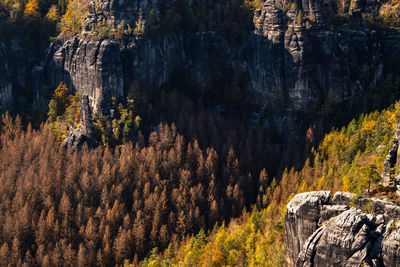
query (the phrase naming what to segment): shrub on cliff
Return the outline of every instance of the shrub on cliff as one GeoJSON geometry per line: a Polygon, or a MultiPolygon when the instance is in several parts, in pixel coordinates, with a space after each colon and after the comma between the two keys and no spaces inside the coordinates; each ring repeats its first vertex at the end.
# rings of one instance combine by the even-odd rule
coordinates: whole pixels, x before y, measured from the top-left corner
{"type": "Polygon", "coordinates": [[[400,25],[400,1],[398,0],[391,0],[382,5],[382,6],[379,11],[379,15],[382,19],[385,25],[388,26],[395,26],[399,27],[400,25]]]}

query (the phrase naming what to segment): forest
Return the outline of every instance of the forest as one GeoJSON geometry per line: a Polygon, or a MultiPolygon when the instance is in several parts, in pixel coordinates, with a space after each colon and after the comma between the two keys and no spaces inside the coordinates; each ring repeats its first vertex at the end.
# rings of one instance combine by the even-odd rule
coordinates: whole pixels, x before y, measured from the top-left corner
{"type": "MultiPolygon", "coordinates": [[[[325,136],[313,152],[313,157],[306,161],[304,167],[297,172],[294,168],[285,170],[279,183],[273,180],[269,185],[263,182],[268,175],[264,172],[260,173],[260,186],[258,192],[257,205],[250,211],[244,211],[242,215],[232,220],[227,224],[216,225],[208,235],[202,230],[195,235],[188,236],[183,242],[169,244],[168,250],[160,251],[154,248],[148,257],[137,265],[140,266],[280,266],[284,266],[284,219],[287,203],[297,193],[319,190],[326,190],[352,192],[360,196],[365,194],[371,185],[369,196],[385,196],[395,203],[400,204],[400,199],[394,191],[387,191],[379,184],[383,161],[392,142],[392,138],[396,128],[400,109],[400,103],[396,102],[387,109],[361,115],[358,119],[354,119],[347,125],[339,129],[334,129],[325,136]]],[[[368,213],[368,206],[360,206],[359,208],[368,213]]]]}
{"type": "MultiPolygon", "coordinates": [[[[177,70],[159,89],[151,85],[140,87],[133,83],[124,82],[124,98],[111,97],[113,115],[98,113],[93,116],[94,142],[76,150],[61,145],[69,133],[81,126],[81,96],[63,81],[56,86],[43,86],[40,92],[46,103],[36,110],[19,108],[1,109],[0,134],[0,266],[259,266],[284,266],[284,217],[287,203],[296,193],[317,190],[347,191],[360,195],[378,196],[384,193],[393,202],[400,204],[396,194],[381,187],[379,181],[384,159],[391,147],[400,109],[400,73],[395,60],[385,59],[381,84],[375,92],[370,81],[369,66],[359,66],[360,83],[368,93],[338,105],[324,104],[316,115],[291,110],[285,115],[296,118],[296,125],[289,129],[285,125],[253,123],[255,113],[261,110],[247,90],[248,79],[244,75],[228,81],[223,76],[210,88],[203,88],[177,70]],[[282,128],[285,135],[277,134],[282,128]]],[[[264,5],[261,1],[223,0],[205,4],[201,0],[189,8],[187,0],[177,0],[176,6],[162,6],[159,20],[155,20],[154,9],[130,24],[111,25],[103,20],[90,30],[92,40],[116,39],[124,56],[124,37],[139,40],[145,36],[157,38],[166,34],[212,30],[222,35],[234,50],[247,40],[253,27],[253,12],[264,5]]],[[[30,51],[29,58],[40,58],[50,43],[58,38],[68,38],[84,31],[84,20],[89,11],[87,0],[0,0],[0,41],[9,47],[30,51]]],[[[400,26],[400,0],[390,0],[383,3],[376,18],[364,17],[365,25],[374,29],[400,26]]],[[[358,1],[340,1],[337,11],[330,9],[328,1],[321,1],[328,28],[334,28],[351,21],[349,14],[358,1]]],[[[30,100],[34,98],[33,81],[28,81],[26,87],[15,87],[15,94],[30,100]]],[[[261,114],[267,120],[276,115],[265,110],[261,114]]],[[[297,8],[294,2],[286,2],[285,9],[297,8]]]]}
{"type": "MultiPolygon", "coordinates": [[[[91,150],[86,146],[80,151],[72,151],[61,148],[53,131],[48,124],[43,124],[39,129],[23,128],[19,117],[13,118],[8,114],[2,116],[0,147],[1,242],[0,255],[1,265],[80,266],[106,266],[132,263],[141,266],[191,265],[198,264],[208,266],[239,265],[283,265],[283,221],[286,203],[297,192],[325,189],[349,191],[361,194],[371,185],[373,194],[380,194],[377,185],[382,164],[396,127],[400,102],[388,109],[363,115],[340,129],[334,129],[323,138],[301,170],[285,169],[280,180],[271,179],[265,169],[261,170],[255,178],[243,167],[238,154],[231,145],[226,154],[220,154],[212,147],[203,148],[198,140],[190,141],[180,134],[174,124],[160,124],[157,131],[151,133],[147,140],[113,147],[103,145],[91,150]]],[[[313,132],[309,129],[307,138],[312,139],[313,132]]],[[[398,201],[393,192],[392,199],[398,201]]]]}

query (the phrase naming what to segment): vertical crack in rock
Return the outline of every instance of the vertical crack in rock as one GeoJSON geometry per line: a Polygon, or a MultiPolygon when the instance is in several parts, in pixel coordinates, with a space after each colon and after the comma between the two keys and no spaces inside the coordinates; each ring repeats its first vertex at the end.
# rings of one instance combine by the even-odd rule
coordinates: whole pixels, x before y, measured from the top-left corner
{"type": "Polygon", "coordinates": [[[0,107],[5,107],[11,104],[12,100],[12,89],[11,78],[8,66],[7,59],[7,53],[5,45],[4,46],[1,42],[0,45],[0,96],[0,107]]]}

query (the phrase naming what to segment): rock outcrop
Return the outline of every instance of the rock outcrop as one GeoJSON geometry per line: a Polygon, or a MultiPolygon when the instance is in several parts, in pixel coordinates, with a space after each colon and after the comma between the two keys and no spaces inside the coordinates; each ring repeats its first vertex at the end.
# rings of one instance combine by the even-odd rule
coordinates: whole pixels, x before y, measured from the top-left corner
{"type": "Polygon", "coordinates": [[[62,80],[68,85],[70,89],[76,90],[80,95],[87,95],[94,112],[101,111],[108,114],[112,96],[120,97],[124,95],[123,88],[122,66],[119,45],[117,41],[109,40],[91,40],[86,38],[82,39],[75,37],[62,42],[53,43],[50,48],[45,61],[45,72],[47,82],[55,88],[62,80]]]}
{"type": "MultiPolygon", "coordinates": [[[[287,2],[276,0],[267,0],[262,9],[256,10],[253,21],[255,29],[241,49],[231,49],[223,37],[214,32],[176,34],[164,36],[158,36],[157,40],[147,37],[134,43],[128,51],[129,58],[124,66],[127,80],[159,86],[170,78],[173,70],[179,67],[185,70],[189,77],[203,85],[208,80],[211,72],[207,70],[213,62],[220,61],[220,70],[232,76],[240,72],[248,74],[248,89],[257,95],[256,99],[261,100],[261,104],[274,110],[293,110],[312,111],[325,104],[331,105],[345,102],[354,97],[363,95],[366,90],[375,90],[382,78],[384,58],[392,53],[394,48],[400,45],[400,32],[391,30],[379,32],[370,29],[352,30],[347,27],[338,28],[333,31],[327,29],[322,14],[320,0],[303,0],[297,3],[295,8],[287,8],[287,2]],[[369,74],[367,78],[363,77],[363,71],[369,74]]],[[[123,20],[130,21],[137,19],[141,12],[145,13],[152,8],[159,18],[158,2],[142,1],[133,3],[102,0],[104,1],[93,1],[94,10],[89,17],[101,16],[113,22],[123,20]],[[132,8],[133,13],[125,12],[125,8],[132,8]]],[[[375,13],[379,5],[375,3],[375,9],[370,8],[371,3],[360,3],[359,6],[366,12],[375,13]]],[[[175,1],[166,1],[167,6],[173,5],[175,1]]]]}
{"type": "Polygon", "coordinates": [[[318,223],[321,216],[321,209],[328,201],[331,195],[331,191],[323,191],[319,192],[315,192],[314,194],[304,193],[296,196],[288,203],[285,221],[286,236],[285,243],[287,254],[287,266],[294,266],[298,255],[305,241],[318,227],[318,223]],[[295,235],[298,238],[290,238],[295,235]]]}
{"type": "Polygon", "coordinates": [[[294,196],[288,204],[285,220],[285,259],[287,267],[295,266],[299,267],[304,266],[400,266],[400,255],[399,244],[400,224],[397,219],[400,214],[400,207],[388,201],[371,198],[355,198],[354,194],[338,192],[330,199],[331,193],[327,191],[302,193],[294,196]]]}
{"type": "Polygon", "coordinates": [[[8,106],[11,103],[12,99],[12,89],[11,78],[8,66],[7,60],[6,47],[2,44],[0,42],[0,96],[0,107],[8,106]]]}
{"type": "MultiPolygon", "coordinates": [[[[138,20],[139,16],[144,13],[148,13],[149,9],[153,9],[156,17],[159,17],[159,11],[160,5],[157,0],[140,0],[136,1],[122,0],[93,0],[89,2],[89,11],[87,16],[85,20],[85,30],[89,31],[95,27],[96,23],[102,22],[104,20],[113,25],[116,26],[123,21],[126,23],[132,23],[134,26],[134,22],[138,20]]],[[[168,6],[170,0],[164,2],[164,4],[168,6]]]]}
{"type": "Polygon", "coordinates": [[[87,95],[84,95],[81,100],[80,107],[80,127],[69,132],[67,136],[62,143],[62,147],[65,149],[81,149],[85,143],[90,147],[93,146],[93,128],[92,113],[89,102],[89,99],[87,95]]]}

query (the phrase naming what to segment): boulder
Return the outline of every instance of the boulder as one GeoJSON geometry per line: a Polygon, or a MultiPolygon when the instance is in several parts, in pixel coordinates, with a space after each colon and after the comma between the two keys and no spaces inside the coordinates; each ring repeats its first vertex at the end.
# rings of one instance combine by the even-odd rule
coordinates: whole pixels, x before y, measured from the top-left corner
{"type": "Polygon", "coordinates": [[[288,204],[285,219],[285,261],[287,267],[328,266],[400,266],[400,224],[398,220],[400,213],[400,207],[386,200],[373,198],[355,198],[351,193],[337,192],[330,201],[330,191],[302,193],[294,196],[288,204]],[[368,206],[369,213],[360,209],[368,206]],[[356,206],[361,208],[350,207],[356,206]]]}

